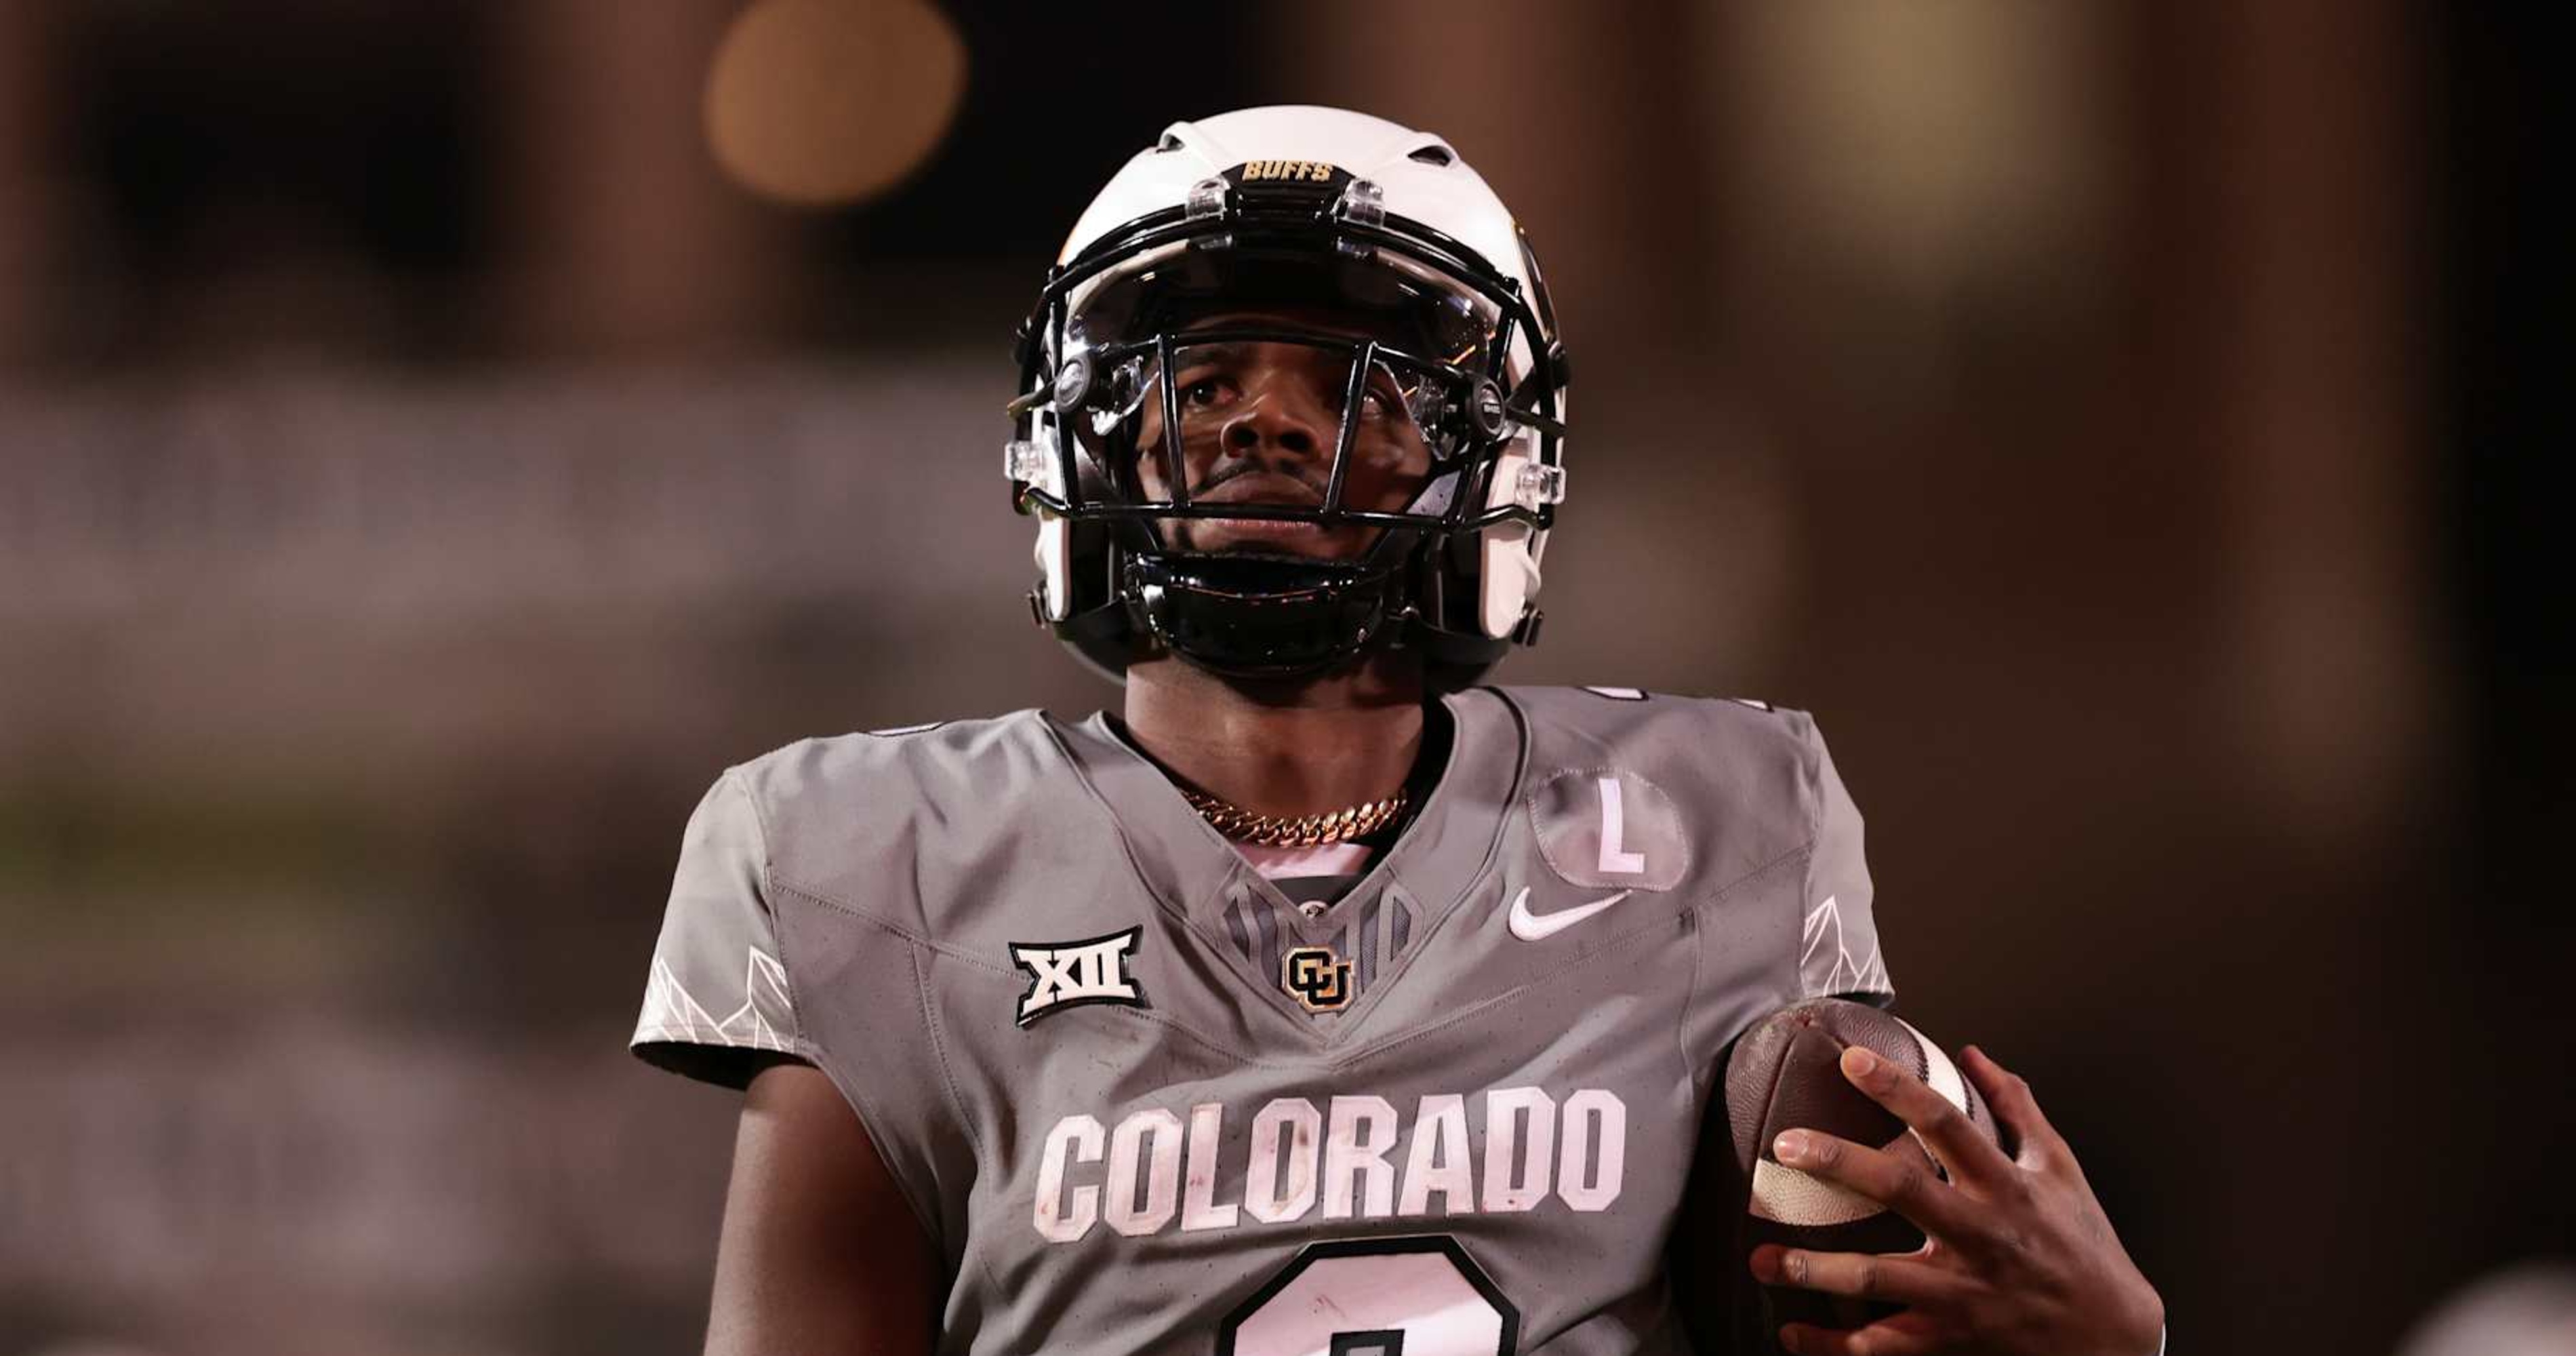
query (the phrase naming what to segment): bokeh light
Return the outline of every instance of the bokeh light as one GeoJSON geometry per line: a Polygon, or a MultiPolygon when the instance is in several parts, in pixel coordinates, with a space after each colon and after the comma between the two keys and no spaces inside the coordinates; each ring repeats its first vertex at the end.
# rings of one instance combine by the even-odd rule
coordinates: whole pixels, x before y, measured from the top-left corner
{"type": "Polygon", "coordinates": [[[705,98],[706,133],[717,161],[743,186],[768,198],[806,206],[843,206],[865,201],[898,183],[927,160],[947,133],[966,86],[964,44],[945,14],[914,0],[760,0],[738,17],[714,55],[705,98]]]}

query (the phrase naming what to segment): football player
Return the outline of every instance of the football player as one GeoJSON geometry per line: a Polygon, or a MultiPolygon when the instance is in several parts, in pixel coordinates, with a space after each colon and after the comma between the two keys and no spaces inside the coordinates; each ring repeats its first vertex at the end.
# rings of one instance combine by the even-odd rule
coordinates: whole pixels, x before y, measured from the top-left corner
{"type": "MultiPolygon", "coordinates": [[[[633,1048],[655,1064],[747,1090],[717,1265],[710,1352],[1617,1353],[1688,1350],[1674,1299],[1735,1278],[1668,1275],[1665,1259],[1722,1049],[1755,1017],[1810,995],[1889,1002],[1856,812],[1810,719],[1792,710],[1613,689],[1497,689],[1478,682],[1512,645],[1535,639],[1543,546],[1565,492],[1566,358],[1535,262],[1505,206],[1441,138],[1349,112],[1292,106],[1176,124],[1120,170],[1076,224],[1025,328],[1006,468],[1018,506],[1036,519],[1037,618],[1124,690],[1121,711],[1068,724],[1038,712],[798,743],[726,771],[690,821],[633,1048]]],[[[2162,1311],[2019,1082],[1970,1063],[2022,1146],[2014,1160],[1959,1134],[1953,1109],[1914,1080],[1849,1071],[1959,1166],[1948,1182],[1903,1175],[1869,1146],[1820,1141],[1799,1161],[1918,1220],[1936,1242],[1907,1257],[1757,1255],[1764,1279],[1910,1306],[1867,1330],[1789,1333],[1797,1351],[2150,1356],[2162,1311]]]]}

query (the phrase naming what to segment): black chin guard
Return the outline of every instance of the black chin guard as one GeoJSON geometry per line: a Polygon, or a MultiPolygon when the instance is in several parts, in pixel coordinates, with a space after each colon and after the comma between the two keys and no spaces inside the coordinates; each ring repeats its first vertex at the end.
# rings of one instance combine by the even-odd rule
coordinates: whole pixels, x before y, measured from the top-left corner
{"type": "Polygon", "coordinates": [[[1334,666],[1355,656],[1390,623],[1389,604],[1396,570],[1386,565],[1266,554],[1171,553],[1131,555],[1125,564],[1127,600],[1160,643],[1193,664],[1219,673],[1244,677],[1288,677],[1334,666]]]}

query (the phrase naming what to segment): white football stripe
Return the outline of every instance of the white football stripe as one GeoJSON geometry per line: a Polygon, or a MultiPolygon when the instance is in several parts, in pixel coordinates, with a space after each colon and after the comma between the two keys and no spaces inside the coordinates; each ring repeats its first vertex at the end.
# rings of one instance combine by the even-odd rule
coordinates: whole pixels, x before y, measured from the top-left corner
{"type": "MultiPolygon", "coordinates": [[[[1962,1074],[1943,1049],[1901,1018],[1896,1018],[1915,1039],[1924,1057],[1925,1083],[1963,1113],[1967,1112],[1966,1087],[1962,1074]]],[[[1945,1176],[1950,1171],[1930,1142],[1909,1126],[1908,1131],[1933,1163],[1940,1166],[1945,1176]]]]}
{"type": "Polygon", "coordinates": [[[1755,1163],[1748,1209],[1752,1216],[1793,1226],[1812,1227],[1847,1223],[1884,1212],[1883,1205],[1831,1182],[1765,1158],[1755,1163]]]}
{"type": "Polygon", "coordinates": [[[1966,1086],[1961,1072],[1938,1044],[1930,1040],[1901,1018],[1896,1018],[1916,1040],[1923,1054],[1926,1073],[1923,1079],[1930,1087],[1964,1113],[1967,1109],[1966,1086]]]}

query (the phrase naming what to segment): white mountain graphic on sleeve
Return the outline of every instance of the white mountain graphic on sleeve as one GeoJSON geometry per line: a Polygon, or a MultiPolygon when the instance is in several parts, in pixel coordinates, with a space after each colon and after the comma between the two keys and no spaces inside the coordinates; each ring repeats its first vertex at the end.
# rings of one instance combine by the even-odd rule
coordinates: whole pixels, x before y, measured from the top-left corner
{"type": "Polygon", "coordinates": [[[795,1025],[783,969],[777,960],[756,948],[748,948],[741,1003],[719,1019],[686,988],[666,958],[657,955],[652,963],[645,999],[633,1042],[661,1041],[759,1048],[792,1053],[795,1025]]]}
{"type": "Polygon", "coordinates": [[[1867,958],[1856,960],[1849,948],[1836,897],[1829,897],[1804,917],[1801,974],[1806,977],[1809,997],[1855,992],[1887,992],[1893,990],[1874,933],[1869,937],[1867,958]]]}

